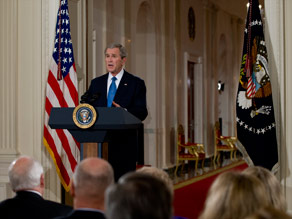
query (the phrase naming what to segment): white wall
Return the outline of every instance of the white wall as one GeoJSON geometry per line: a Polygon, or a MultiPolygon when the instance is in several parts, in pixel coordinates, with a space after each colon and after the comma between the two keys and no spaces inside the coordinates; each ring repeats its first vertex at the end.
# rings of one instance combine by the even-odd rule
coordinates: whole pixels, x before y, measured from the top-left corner
{"type": "Polygon", "coordinates": [[[44,94],[48,71],[48,64],[51,56],[56,22],[56,17],[58,5],[58,1],[49,1],[29,0],[25,1],[13,0],[0,0],[2,17],[8,18],[1,21],[1,55],[0,60],[2,68],[0,74],[3,80],[1,80],[2,88],[0,103],[3,107],[1,111],[1,130],[0,157],[1,174],[0,183],[0,200],[13,196],[11,190],[7,189],[7,170],[8,164],[20,154],[24,154],[32,156],[39,160],[43,165],[45,169],[46,183],[46,188],[45,196],[53,200],[60,200],[60,187],[53,164],[42,143],[42,139],[44,106],[44,94]]]}

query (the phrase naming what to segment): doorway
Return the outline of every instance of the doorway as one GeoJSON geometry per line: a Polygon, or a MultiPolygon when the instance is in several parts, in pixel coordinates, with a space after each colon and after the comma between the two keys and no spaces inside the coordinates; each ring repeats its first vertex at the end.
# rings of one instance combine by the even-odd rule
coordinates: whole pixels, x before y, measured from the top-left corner
{"type": "Polygon", "coordinates": [[[186,68],[185,75],[185,120],[186,134],[187,132],[186,140],[192,142],[196,142],[200,143],[203,142],[203,113],[204,115],[203,108],[203,78],[202,63],[201,58],[185,53],[185,64],[186,68]]]}

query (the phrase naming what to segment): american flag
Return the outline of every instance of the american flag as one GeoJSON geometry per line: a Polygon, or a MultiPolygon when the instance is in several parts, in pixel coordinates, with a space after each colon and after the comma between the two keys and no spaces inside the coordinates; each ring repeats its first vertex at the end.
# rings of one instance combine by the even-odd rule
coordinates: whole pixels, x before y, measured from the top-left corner
{"type": "Polygon", "coordinates": [[[45,111],[44,132],[43,142],[50,154],[55,164],[57,172],[66,191],[69,191],[70,180],[80,156],[80,146],[71,135],[68,130],[58,129],[51,129],[48,124],[49,119],[52,107],[74,107],[78,105],[77,77],[73,54],[73,48],[71,38],[68,5],[67,0],[62,0],[59,7],[56,26],[56,34],[54,44],[54,48],[49,71],[46,89],[45,111]]]}

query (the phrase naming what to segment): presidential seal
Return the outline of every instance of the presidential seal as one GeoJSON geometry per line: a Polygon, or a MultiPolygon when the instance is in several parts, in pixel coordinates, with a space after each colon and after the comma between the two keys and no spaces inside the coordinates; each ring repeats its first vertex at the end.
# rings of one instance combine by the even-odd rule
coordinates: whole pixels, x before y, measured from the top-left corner
{"type": "Polygon", "coordinates": [[[95,110],[93,106],[89,105],[90,104],[82,103],[84,104],[80,104],[74,109],[73,114],[73,120],[76,126],[77,126],[80,128],[85,129],[89,128],[95,123],[97,116],[96,110],[95,110]]]}

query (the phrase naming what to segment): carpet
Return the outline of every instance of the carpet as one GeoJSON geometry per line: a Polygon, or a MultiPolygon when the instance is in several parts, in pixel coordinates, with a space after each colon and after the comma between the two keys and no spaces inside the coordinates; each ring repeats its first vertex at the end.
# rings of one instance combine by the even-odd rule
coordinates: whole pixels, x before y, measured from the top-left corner
{"type": "Polygon", "coordinates": [[[225,171],[236,170],[240,171],[244,170],[248,165],[242,160],[237,162],[236,162],[215,170],[207,172],[207,173],[187,180],[174,185],[174,200],[173,204],[174,208],[174,215],[184,217],[191,219],[197,219],[200,213],[203,209],[208,190],[212,183],[216,178],[220,174],[225,171]]]}

